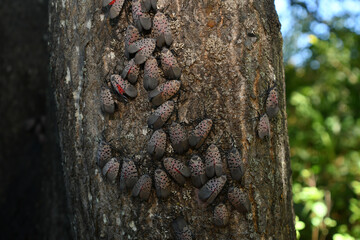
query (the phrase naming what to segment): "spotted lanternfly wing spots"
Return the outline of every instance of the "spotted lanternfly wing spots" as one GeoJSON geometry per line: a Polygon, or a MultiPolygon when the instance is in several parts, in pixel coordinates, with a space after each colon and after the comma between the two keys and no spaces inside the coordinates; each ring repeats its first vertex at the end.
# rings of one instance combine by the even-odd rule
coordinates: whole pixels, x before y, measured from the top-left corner
{"type": "Polygon", "coordinates": [[[199,123],[191,133],[189,137],[189,145],[194,148],[197,149],[203,144],[209,133],[211,129],[213,123],[211,119],[205,119],[199,123]]]}
{"type": "Polygon", "coordinates": [[[148,122],[147,120],[148,126],[148,127],[153,129],[155,130],[161,128],[169,118],[171,115],[174,109],[174,102],[172,101],[167,101],[158,107],[149,117],[148,122]]]}
{"type": "Polygon", "coordinates": [[[148,200],[149,196],[150,196],[152,184],[152,180],[149,175],[145,174],[146,175],[142,175],[133,188],[132,192],[132,196],[135,197],[139,196],[142,200],[148,200]]]}
{"type": "Polygon", "coordinates": [[[146,60],[144,68],[144,75],[143,82],[144,88],[148,91],[155,89],[158,85],[159,79],[160,77],[158,65],[156,59],[153,57],[151,56],[146,60]]]}
{"type": "Polygon", "coordinates": [[[139,40],[140,38],[140,34],[138,30],[135,26],[131,25],[128,25],[125,36],[125,54],[126,58],[130,58],[128,50],[129,46],[133,43],[139,40]]]}
{"type": "Polygon", "coordinates": [[[173,158],[166,158],[163,160],[163,164],[166,170],[173,178],[178,184],[183,185],[184,185],[186,179],[184,178],[190,177],[190,171],[188,167],[186,166],[181,162],[173,158]]]}
{"type": "Polygon", "coordinates": [[[116,158],[112,158],[109,162],[106,163],[102,170],[103,175],[111,182],[113,183],[116,181],[119,171],[120,164],[117,160],[116,158]]]}
{"type": "Polygon", "coordinates": [[[140,32],[144,29],[145,30],[150,30],[152,25],[151,18],[149,14],[142,11],[141,7],[141,3],[140,0],[132,0],[132,12],[133,18],[135,25],[138,29],[140,32]]]}
{"type": "Polygon", "coordinates": [[[160,105],[171,98],[172,97],[178,92],[180,88],[181,82],[176,80],[170,80],[160,85],[155,89],[150,92],[149,93],[148,97],[150,102],[155,106],[159,106],[160,105]]]}
{"type": "Polygon", "coordinates": [[[232,178],[236,181],[241,181],[242,178],[244,174],[244,165],[239,152],[234,146],[229,153],[228,156],[228,167],[230,171],[232,178]]]}
{"type": "Polygon", "coordinates": [[[101,93],[101,108],[103,112],[110,114],[114,113],[115,109],[115,106],[113,98],[109,89],[107,88],[102,88],[101,93]]]}
{"type": "Polygon", "coordinates": [[[169,134],[171,143],[173,148],[176,153],[181,154],[186,152],[189,148],[186,130],[179,123],[173,122],[169,128],[169,134]]]}
{"type": "Polygon", "coordinates": [[[221,157],[219,150],[216,145],[212,144],[208,147],[208,148],[205,155],[205,167],[206,175],[210,178],[211,178],[216,175],[216,176],[220,177],[223,173],[223,167],[221,157]]]}
{"type": "Polygon", "coordinates": [[[123,79],[127,79],[130,83],[135,84],[138,78],[139,73],[140,69],[138,65],[136,65],[134,59],[131,59],[127,65],[125,67],[123,71],[121,76],[123,79]]]}
{"type": "Polygon", "coordinates": [[[270,119],[276,117],[279,111],[278,100],[278,93],[276,89],[277,88],[273,88],[269,93],[268,97],[266,101],[266,112],[267,114],[270,119]]]}
{"type": "Polygon", "coordinates": [[[137,169],[134,162],[130,159],[124,159],[121,171],[120,178],[120,190],[122,191],[126,189],[131,189],[136,183],[138,179],[138,174],[137,169]]]}
{"type": "Polygon", "coordinates": [[[193,184],[196,188],[200,188],[201,187],[206,183],[207,179],[205,172],[205,168],[203,163],[201,159],[198,155],[195,155],[190,159],[189,166],[191,173],[191,179],[193,184]]]}
{"type": "Polygon", "coordinates": [[[213,218],[214,220],[214,224],[217,226],[222,227],[227,225],[229,221],[229,213],[225,205],[226,204],[221,203],[220,204],[216,206],[214,210],[214,214],[213,218]]]}
{"type": "Polygon", "coordinates": [[[142,39],[135,42],[130,45],[128,49],[129,53],[136,53],[134,60],[136,64],[141,64],[145,62],[151,55],[155,49],[155,39],[147,38],[146,39],[142,39]]]}
{"type": "Polygon", "coordinates": [[[128,97],[135,98],[137,95],[137,89],[133,86],[127,81],[123,79],[120,75],[112,75],[110,79],[111,82],[113,87],[120,96],[127,95],[128,97]]]}
{"type": "Polygon", "coordinates": [[[226,174],[222,176],[217,178],[210,179],[199,191],[198,196],[200,200],[207,203],[207,204],[211,204],[220,192],[224,186],[227,180],[226,174]]]}
{"type": "Polygon", "coordinates": [[[101,141],[99,145],[98,151],[97,154],[97,165],[101,168],[103,168],[106,163],[111,159],[111,146],[107,143],[103,141],[101,141]]]}
{"type": "Polygon", "coordinates": [[[159,48],[165,45],[165,44],[169,46],[170,46],[173,41],[170,27],[166,17],[163,13],[159,12],[158,11],[154,17],[153,24],[153,30],[157,45],[159,48]]]}
{"type": "Polygon", "coordinates": [[[176,59],[169,49],[165,48],[161,51],[161,66],[164,72],[165,77],[166,77],[169,79],[179,79],[181,75],[181,70],[178,64],[176,59]]]}
{"type": "Polygon", "coordinates": [[[178,240],[192,240],[193,238],[191,231],[189,227],[182,216],[181,216],[177,218],[172,222],[172,226],[174,231],[175,239],[178,240]]]}
{"type": "Polygon", "coordinates": [[[150,139],[150,140],[147,147],[147,152],[155,158],[153,159],[160,159],[163,157],[166,147],[166,133],[161,129],[159,129],[155,131],[150,139]]]}
{"type": "Polygon", "coordinates": [[[231,204],[241,213],[246,213],[250,211],[250,203],[248,195],[246,192],[236,187],[231,187],[233,188],[229,188],[228,193],[228,198],[231,204]]]}
{"type": "Polygon", "coordinates": [[[155,177],[155,187],[157,195],[160,198],[166,198],[169,196],[170,192],[170,180],[165,171],[161,170],[162,169],[159,169],[155,170],[154,179],[155,177]]]}
{"type": "Polygon", "coordinates": [[[268,114],[264,114],[260,119],[260,121],[258,127],[258,134],[261,139],[264,139],[264,137],[269,137],[270,135],[270,126],[269,119],[267,115],[268,114]]]}

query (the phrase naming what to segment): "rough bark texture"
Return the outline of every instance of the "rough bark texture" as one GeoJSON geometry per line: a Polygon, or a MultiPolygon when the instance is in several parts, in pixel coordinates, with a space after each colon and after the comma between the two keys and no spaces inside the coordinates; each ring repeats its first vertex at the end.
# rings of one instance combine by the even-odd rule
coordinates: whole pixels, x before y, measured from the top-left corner
{"type": "Polygon", "coordinates": [[[166,156],[174,156],[186,163],[194,152],[202,154],[208,145],[218,141],[224,163],[226,154],[232,145],[231,136],[242,153],[246,168],[244,188],[248,193],[251,203],[251,212],[245,215],[236,212],[227,199],[227,189],[238,184],[232,181],[228,172],[228,182],[213,204],[204,209],[200,208],[197,202],[195,189],[189,179],[183,188],[172,182],[172,195],[167,201],[158,200],[154,190],[148,202],[142,202],[138,199],[131,198],[130,193],[120,194],[118,184],[111,184],[105,180],[95,162],[98,140],[102,138],[102,132],[115,148],[114,155],[120,157],[127,156],[135,159],[140,174],[153,174],[154,170],[161,165],[161,161],[153,161],[146,153],[146,144],[152,133],[145,123],[152,109],[147,98],[147,93],[142,85],[142,77],[136,85],[139,92],[138,97],[126,104],[118,101],[116,113],[111,116],[101,114],[99,101],[100,89],[111,74],[119,72],[125,65],[123,38],[128,22],[132,21],[130,3],[126,2],[118,22],[111,26],[106,13],[101,11],[101,1],[50,1],[51,56],[51,76],[55,95],[63,165],[74,237],[81,239],[174,239],[170,224],[177,216],[184,215],[196,239],[295,239],[294,216],[292,205],[290,162],[285,105],[285,86],[280,25],[272,0],[216,1],[158,0],[158,6],[170,19],[174,40],[172,47],[182,68],[182,85],[180,94],[176,98],[178,120],[175,113],[169,121],[179,120],[190,131],[199,120],[208,117],[214,120],[214,125],[205,145],[197,151],[189,151],[185,156],[175,156],[168,145],[166,156]],[[258,113],[264,113],[266,93],[269,84],[278,86],[281,111],[276,119],[271,121],[271,139],[267,141],[258,139],[256,132],[258,113]],[[223,201],[231,212],[229,227],[215,228],[212,221],[213,207],[223,201]]]}

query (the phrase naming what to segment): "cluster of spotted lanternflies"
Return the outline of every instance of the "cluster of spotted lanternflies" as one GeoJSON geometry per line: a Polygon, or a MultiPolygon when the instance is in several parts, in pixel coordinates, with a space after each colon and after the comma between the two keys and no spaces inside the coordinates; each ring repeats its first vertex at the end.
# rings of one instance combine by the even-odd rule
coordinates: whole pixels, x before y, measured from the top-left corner
{"type": "MultiPolygon", "coordinates": [[[[181,83],[178,79],[181,75],[181,70],[172,52],[168,49],[173,41],[169,23],[166,16],[157,9],[157,0],[131,0],[132,8],[133,24],[128,25],[125,35],[125,56],[130,60],[124,68],[121,75],[114,74],[109,79],[115,92],[124,98],[135,98],[138,94],[136,88],[132,85],[137,82],[140,69],[140,65],[144,64],[143,86],[148,92],[149,100],[156,109],[152,112],[148,119],[148,127],[154,130],[147,147],[147,151],[155,160],[161,160],[165,153],[167,137],[165,132],[162,128],[172,114],[176,103],[170,99],[179,91],[181,83]],[[159,86],[160,71],[157,60],[152,55],[156,49],[161,49],[161,68],[167,81],[159,86]],[[152,30],[154,38],[142,38],[139,33],[152,30]]],[[[170,185],[172,179],[181,186],[185,184],[186,178],[190,178],[193,185],[199,189],[198,198],[206,206],[210,205],[222,190],[227,180],[219,150],[215,144],[210,144],[205,153],[205,162],[197,155],[193,155],[187,165],[177,159],[170,157],[162,159],[164,170],[159,168],[154,171],[154,182],[156,194],[159,198],[165,199],[169,197],[171,192],[170,185]]],[[[98,148],[97,163],[106,179],[114,183],[118,181],[120,174],[120,191],[132,190],[132,196],[147,201],[150,195],[153,185],[152,177],[146,174],[139,176],[135,162],[129,158],[124,158],[121,166],[117,158],[112,158],[112,150],[109,143],[101,141],[98,148]]],[[[182,124],[174,122],[168,127],[170,141],[175,153],[180,154],[186,153],[190,147],[195,150],[200,148],[205,141],[214,123],[211,119],[202,120],[188,135],[182,124]]],[[[270,137],[270,129],[269,118],[275,117],[279,111],[277,91],[274,87],[269,93],[266,102],[266,113],[261,116],[257,131],[260,138],[270,137]]],[[[227,161],[231,177],[236,181],[241,182],[245,171],[241,155],[237,148],[233,147],[228,154],[227,161]]],[[[250,203],[247,192],[237,187],[230,187],[228,191],[228,198],[231,204],[241,213],[246,213],[250,211],[250,203]]],[[[173,221],[172,225],[176,239],[192,239],[192,232],[184,219],[181,215],[173,221]]],[[[214,208],[213,223],[220,227],[228,224],[230,214],[225,204],[221,203],[214,208]]],[[[101,91],[101,108],[104,113],[113,114],[115,110],[115,103],[110,89],[103,87],[101,91]]],[[[103,0],[103,6],[110,9],[110,19],[118,16],[123,6],[125,0],[103,0]]]]}

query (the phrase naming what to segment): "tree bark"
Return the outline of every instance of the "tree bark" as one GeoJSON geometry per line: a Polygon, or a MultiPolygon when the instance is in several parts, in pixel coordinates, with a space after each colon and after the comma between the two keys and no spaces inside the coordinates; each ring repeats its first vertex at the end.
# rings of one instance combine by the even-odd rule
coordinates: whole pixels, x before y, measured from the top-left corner
{"type": "Polygon", "coordinates": [[[126,2],[117,23],[111,25],[107,15],[102,10],[100,1],[54,1],[50,1],[51,60],[51,76],[55,97],[62,160],[73,234],[75,239],[174,239],[170,223],[178,216],[183,214],[196,239],[295,239],[294,216],[292,203],[290,157],[287,130],[284,71],[280,27],[273,0],[246,0],[242,1],[228,0],[201,0],[197,1],[177,0],[158,0],[158,8],[167,15],[170,21],[174,40],[172,46],[182,70],[180,94],[176,95],[177,114],[173,114],[169,122],[179,121],[190,131],[200,119],[209,118],[214,120],[213,128],[204,145],[199,150],[187,152],[184,156],[175,155],[168,143],[166,156],[172,156],[186,163],[194,153],[202,155],[210,143],[215,143],[219,146],[224,164],[227,153],[232,146],[231,135],[240,151],[246,168],[243,186],[251,201],[251,211],[247,214],[241,214],[232,207],[227,198],[227,189],[232,186],[241,186],[230,178],[227,170],[228,180],[223,190],[212,204],[204,209],[198,206],[195,189],[189,179],[183,188],[173,182],[171,197],[167,200],[158,200],[154,190],[146,203],[131,197],[131,193],[120,193],[118,184],[112,184],[105,180],[96,164],[98,141],[103,135],[114,146],[114,155],[118,157],[132,157],[136,162],[139,173],[153,175],[154,170],[161,165],[161,161],[153,161],[146,152],[147,142],[152,133],[146,122],[152,108],[147,98],[147,93],[142,84],[142,76],[136,85],[139,95],[128,103],[117,102],[117,111],[109,117],[100,111],[100,90],[110,75],[124,68],[124,37],[127,24],[132,21],[130,0],[126,2]],[[278,90],[280,111],[277,117],[271,121],[271,139],[262,141],[257,135],[258,114],[264,114],[266,94],[269,85],[276,85],[278,90]],[[224,228],[215,227],[212,220],[214,205],[224,202],[231,214],[229,225],[224,228]]]}

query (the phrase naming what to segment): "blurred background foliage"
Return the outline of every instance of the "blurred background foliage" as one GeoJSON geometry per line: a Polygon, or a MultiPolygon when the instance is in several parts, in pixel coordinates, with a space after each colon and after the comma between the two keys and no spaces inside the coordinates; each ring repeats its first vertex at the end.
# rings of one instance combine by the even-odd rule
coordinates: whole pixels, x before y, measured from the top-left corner
{"type": "Polygon", "coordinates": [[[288,123],[293,175],[293,196],[296,219],[297,239],[324,239],[345,240],[360,239],[360,0],[275,0],[282,27],[282,32],[284,40],[284,55],[287,93],[287,103],[288,123]]]}

